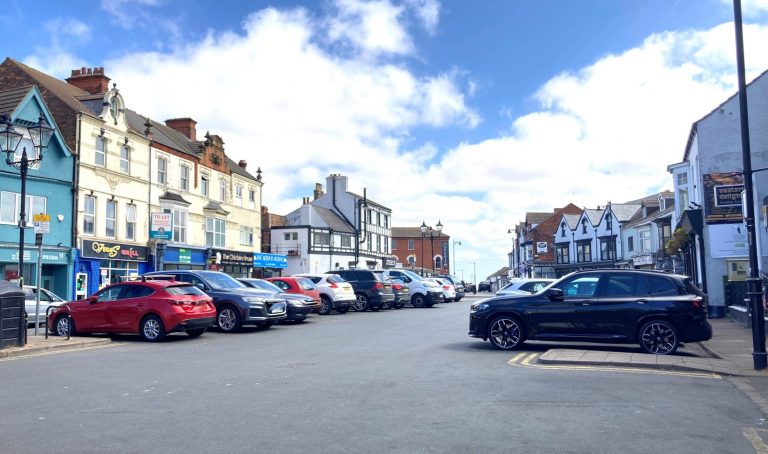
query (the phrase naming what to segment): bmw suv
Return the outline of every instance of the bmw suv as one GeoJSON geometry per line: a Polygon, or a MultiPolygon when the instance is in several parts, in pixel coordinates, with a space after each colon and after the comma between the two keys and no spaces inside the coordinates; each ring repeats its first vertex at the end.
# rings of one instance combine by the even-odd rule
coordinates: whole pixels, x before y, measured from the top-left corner
{"type": "Polygon", "coordinates": [[[688,276],[652,271],[627,270],[612,269],[576,272],[568,275],[536,294],[500,296],[481,300],[471,305],[469,320],[469,335],[487,340],[497,349],[510,350],[517,348],[526,340],[567,341],[613,343],[638,343],[644,352],[655,354],[669,354],[674,352],[682,342],[697,342],[711,339],[712,331],[706,315],[706,295],[694,285],[688,276]]]}
{"type": "Polygon", "coordinates": [[[211,297],[216,308],[216,324],[222,332],[237,332],[246,324],[268,327],[287,318],[287,302],[283,299],[275,298],[272,292],[249,288],[227,274],[215,271],[189,270],[149,272],[146,276],[159,275],[167,275],[178,281],[191,283],[211,297]]]}

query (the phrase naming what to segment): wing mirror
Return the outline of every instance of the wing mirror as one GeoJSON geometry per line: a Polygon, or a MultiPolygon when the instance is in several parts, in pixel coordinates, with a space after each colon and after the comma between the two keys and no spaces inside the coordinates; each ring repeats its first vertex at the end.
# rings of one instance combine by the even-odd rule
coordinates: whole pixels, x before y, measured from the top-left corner
{"type": "Polygon", "coordinates": [[[94,295],[89,297],[88,296],[87,300],[89,304],[93,304],[97,302],[98,300],[98,296],[94,295]]]}
{"type": "Polygon", "coordinates": [[[547,294],[548,298],[552,301],[563,301],[564,299],[564,294],[562,290],[557,288],[551,288],[547,290],[547,294]]]}

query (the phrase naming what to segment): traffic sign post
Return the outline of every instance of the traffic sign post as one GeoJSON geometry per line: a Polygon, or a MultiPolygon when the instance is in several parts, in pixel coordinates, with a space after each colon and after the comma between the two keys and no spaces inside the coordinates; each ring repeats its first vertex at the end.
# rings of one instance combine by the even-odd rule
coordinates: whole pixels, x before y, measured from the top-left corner
{"type": "Polygon", "coordinates": [[[38,248],[36,283],[36,294],[34,335],[37,336],[39,328],[40,302],[40,296],[42,262],[42,258],[43,234],[50,234],[50,215],[45,213],[41,213],[39,214],[33,214],[33,221],[35,237],[35,244],[38,248]]]}

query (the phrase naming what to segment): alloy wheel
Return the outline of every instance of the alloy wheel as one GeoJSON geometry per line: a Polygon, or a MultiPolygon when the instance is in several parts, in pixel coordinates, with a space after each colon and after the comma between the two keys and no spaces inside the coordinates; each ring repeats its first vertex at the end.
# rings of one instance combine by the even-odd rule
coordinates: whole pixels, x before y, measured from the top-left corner
{"type": "Polygon", "coordinates": [[[57,335],[63,337],[68,335],[70,331],[70,324],[69,320],[66,316],[62,316],[57,319],[55,326],[55,331],[57,335]]]}
{"type": "Polygon", "coordinates": [[[662,321],[656,321],[645,324],[641,333],[641,345],[644,350],[649,353],[662,355],[671,353],[675,351],[679,344],[676,331],[669,323],[662,321]]]}
{"type": "Polygon", "coordinates": [[[519,323],[514,319],[507,317],[501,317],[494,320],[489,331],[489,337],[493,345],[498,348],[504,350],[510,350],[515,348],[521,343],[522,335],[519,323]]]}
{"type": "Polygon", "coordinates": [[[147,340],[153,340],[157,338],[160,334],[161,329],[160,325],[159,320],[152,318],[146,320],[143,326],[143,334],[147,340]]]}
{"type": "Polygon", "coordinates": [[[232,308],[225,308],[219,313],[218,320],[218,324],[220,328],[224,331],[229,331],[233,330],[236,325],[237,321],[237,316],[232,308]]]}

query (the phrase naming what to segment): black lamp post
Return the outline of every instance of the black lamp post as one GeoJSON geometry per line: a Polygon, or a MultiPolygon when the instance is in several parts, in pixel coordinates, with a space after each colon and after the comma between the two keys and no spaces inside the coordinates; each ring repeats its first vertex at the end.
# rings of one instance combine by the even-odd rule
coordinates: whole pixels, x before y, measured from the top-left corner
{"type": "MultiPolygon", "coordinates": [[[[434,229],[430,226],[427,226],[424,221],[420,227],[422,240],[422,262],[423,260],[423,250],[424,240],[426,237],[426,233],[429,232],[430,242],[430,249],[432,257],[431,270],[433,275],[435,270],[434,265],[434,253],[433,246],[434,232],[436,229],[438,238],[443,226],[439,220],[434,229]]],[[[422,265],[422,276],[423,274],[423,263],[422,265]]]]}
{"type": "MultiPolygon", "coordinates": [[[[23,138],[23,134],[16,131],[12,122],[8,116],[4,116],[0,124],[5,124],[5,128],[0,133],[0,151],[6,154],[6,164],[19,169],[21,182],[21,194],[19,218],[18,224],[19,230],[19,263],[18,267],[19,285],[23,288],[24,280],[23,266],[24,262],[24,242],[26,223],[26,180],[29,167],[42,161],[43,149],[48,146],[55,130],[49,126],[42,114],[37,122],[26,128],[33,146],[34,156],[30,159],[27,153],[26,145],[22,150],[21,157],[16,161],[16,152],[19,144],[23,138]]],[[[20,336],[26,344],[25,332],[26,324],[23,320],[24,316],[24,306],[19,309],[22,320],[20,328],[20,336]]]]}

